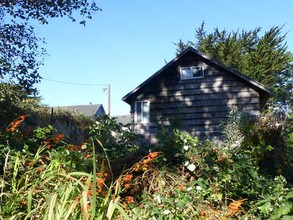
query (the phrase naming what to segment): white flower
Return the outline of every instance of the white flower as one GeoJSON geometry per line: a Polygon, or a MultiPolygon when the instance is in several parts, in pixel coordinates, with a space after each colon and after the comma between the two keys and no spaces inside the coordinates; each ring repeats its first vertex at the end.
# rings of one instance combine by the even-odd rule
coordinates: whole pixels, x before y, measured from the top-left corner
{"type": "Polygon", "coordinates": [[[167,209],[163,211],[163,214],[166,215],[170,214],[170,210],[167,209]]]}
{"type": "Polygon", "coordinates": [[[188,147],[190,146],[184,145],[183,149],[186,151],[190,148],[188,147]]]}
{"type": "Polygon", "coordinates": [[[154,195],[153,198],[154,196],[154,200],[160,204],[161,204],[162,201],[160,195],[154,195]]]}
{"type": "Polygon", "coordinates": [[[85,150],[86,148],[87,150],[87,145],[85,144],[84,143],[81,147],[81,149],[85,150]]]}
{"type": "Polygon", "coordinates": [[[189,161],[185,161],[184,164],[184,166],[188,166],[189,165],[189,161]]]}
{"type": "Polygon", "coordinates": [[[188,170],[192,172],[196,169],[196,166],[193,164],[189,164],[187,167],[188,170]]]}
{"type": "Polygon", "coordinates": [[[196,189],[197,191],[201,191],[202,189],[202,187],[198,185],[197,184],[196,189]]]}
{"type": "Polygon", "coordinates": [[[191,186],[187,188],[186,191],[191,191],[192,190],[192,186],[191,186]]]}

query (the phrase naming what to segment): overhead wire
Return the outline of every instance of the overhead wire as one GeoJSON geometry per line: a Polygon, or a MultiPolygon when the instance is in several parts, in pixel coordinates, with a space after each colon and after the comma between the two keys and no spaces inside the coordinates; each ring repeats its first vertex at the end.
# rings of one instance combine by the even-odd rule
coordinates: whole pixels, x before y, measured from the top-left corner
{"type": "Polygon", "coordinates": [[[43,80],[54,82],[65,84],[75,85],[82,86],[108,86],[108,84],[100,84],[84,83],[77,83],[65,81],[56,80],[52,79],[44,78],[42,77],[43,80]]]}

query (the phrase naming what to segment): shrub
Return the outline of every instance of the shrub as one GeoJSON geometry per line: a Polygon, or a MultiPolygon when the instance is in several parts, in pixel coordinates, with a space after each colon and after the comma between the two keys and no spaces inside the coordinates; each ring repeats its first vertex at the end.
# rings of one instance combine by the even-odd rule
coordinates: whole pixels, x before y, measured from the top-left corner
{"type": "Polygon", "coordinates": [[[110,178],[109,169],[102,161],[97,160],[95,148],[92,141],[78,145],[69,145],[61,141],[63,136],[61,134],[51,137],[51,128],[38,128],[31,137],[22,139],[22,148],[19,150],[10,147],[10,140],[4,138],[18,133],[18,129],[22,121],[16,119],[1,135],[1,145],[2,149],[1,156],[4,160],[2,165],[3,173],[1,176],[0,213],[0,219],[103,219],[107,217],[110,219],[116,215],[115,210],[119,210],[121,215],[126,219],[129,219],[119,204],[119,191],[114,188],[114,180],[110,178]],[[35,142],[35,148],[32,153],[28,144],[35,142]]]}

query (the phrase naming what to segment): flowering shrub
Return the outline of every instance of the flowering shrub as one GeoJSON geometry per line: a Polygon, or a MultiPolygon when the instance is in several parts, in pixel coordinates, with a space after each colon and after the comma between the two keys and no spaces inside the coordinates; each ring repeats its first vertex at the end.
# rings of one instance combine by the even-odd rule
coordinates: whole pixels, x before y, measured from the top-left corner
{"type": "Polygon", "coordinates": [[[69,145],[62,141],[64,134],[52,134],[50,128],[39,128],[32,132],[32,136],[28,137],[21,134],[19,127],[26,117],[22,116],[10,124],[4,132],[0,134],[2,151],[1,156],[3,161],[1,165],[2,169],[0,191],[0,219],[7,219],[93,219],[97,217],[103,220],[106,216],[111,219],[115,214],[114,209],[120,209],[120,213],[127,219],[127,215],[123,211],[117,199],[112,200],[112,197],[117,198],[120,192],[113,189],[114,184],[103,161],[96,161],[95,148],[90,142],[79,145],[69,145]],[[18,139],[18,143],[21,144],[18,151],[15,147],[11,148],[10,143],[16,136],[18,139]],[[36,143],[33,150],[28,144],[36,143]]]}
{"type": "MultiPolygon", "coordinates": [[[[125,130],[112,119],[106,116],[94,124],[88,132],[90,137],[79,144],[65,143],[66,137],[51,126],[33,129],[25,133],[27,115],[22,115],[6,126],[0,133],[1,170],[0,177],[0,219],[136,219],[283,219],[290,219],[293,214],[293,189],[288,179],[280,175],[272,175],[260,167],[260,160],[261,152],[266,153],[270,152],[266,142],[262,143],[265,148],[254,149],[240,128],[242,122],[232,119],[228,122],[234,124],[228,127],[239,130],[222,141],[211,141],[201,142],[187,133],[176,130],[172,133],[166,133],[166,137],[162,136],[159,144],[143,157],[133,159],[137,154],[134,136],[129,130],[125,130]],[[242,138],[238,144],[235,135],[242,138]]],[[[285,155],[291,155],[287,145],[283,148],[288,150],[285,155]]],[[[288,139],[284,139],[286,143],[290,143],[290,138],[288,134],[288,139]]],[[[249,132],[253,132],[258,129],[253,127],[249,132]]],[[[292,166],[289,159],[287,167],[292,166]]]]}

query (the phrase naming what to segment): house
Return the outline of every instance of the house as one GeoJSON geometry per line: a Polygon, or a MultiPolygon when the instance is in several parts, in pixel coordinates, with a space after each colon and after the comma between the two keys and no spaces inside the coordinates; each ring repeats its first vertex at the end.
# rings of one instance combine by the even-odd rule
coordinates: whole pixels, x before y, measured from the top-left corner
{"type": "Polygon", "coordinates": [[[193,48],[189,47],[142,83],[128,94],[124,96],[122,100],[129,104],[133,128],[135,132],[143,135],[151,142],[156,142],[155,137],[160,126],[166,127],[170,126],[170,121],[178,122],[181,130],[184,130],[195,136],[206,138],[221,136],[222,132],[222,128],[221,124],[227,120],[229,113],[233,108],[256,116],[264,106],[270,95],[270,91],[265,88],[259,83],[247,77],[241,73],[208,56],[193,48]]]}
{"type": "Polygon", "coordinates": [[[87,105],[83,105],[65,106],[60,106],[55,108],[60,109],[62,109],[72,111],[78,113],[83,114],[90,117],[95,117],[101,116],[105,114],[106,114],[102,104],[91,104],[87,105]]]}

